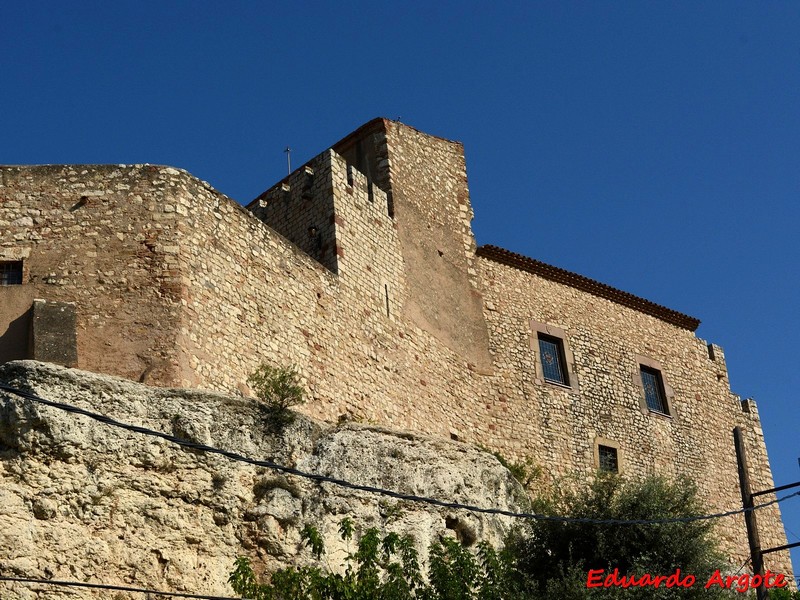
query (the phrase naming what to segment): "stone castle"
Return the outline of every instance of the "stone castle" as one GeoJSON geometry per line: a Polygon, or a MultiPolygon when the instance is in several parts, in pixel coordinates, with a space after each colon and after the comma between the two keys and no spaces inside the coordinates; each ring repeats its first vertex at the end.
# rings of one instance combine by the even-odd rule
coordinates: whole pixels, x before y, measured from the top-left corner
{"type": "MultiPolygon", "coordinates": [[[[711,512],[741,507],[732,429],[743,427],[754,489],[772,488],[773,483],[756,406],[731,393],[723,350],[696,337],[697,319],[573,273],[494,246],[476,247],[462,144],[425,134],[398,122],[375,118],[243,207],[182,170],[148,165],[0,167],[0,284],[0,362],[23,358],[54,362],[155,385],[248,393],[246,378],[261,362],[297,366],[309,393],[303,412],[328,421],[359,420],[486,446],[513,460],[533,459],[547,474],[589,476],[599,468],[632,476],[649,473],[687,476],[698,482],[701,498],[711,512]]],[[[749,555],[743,518],[720,519],[717,529],[730,556],[740,563],[749,555]]],[[[787,543],[777,504],[758,512],[763,548],[787,543]]],[[[788,552],[767,555],[769,568],[791,574],[788,552]]]]}

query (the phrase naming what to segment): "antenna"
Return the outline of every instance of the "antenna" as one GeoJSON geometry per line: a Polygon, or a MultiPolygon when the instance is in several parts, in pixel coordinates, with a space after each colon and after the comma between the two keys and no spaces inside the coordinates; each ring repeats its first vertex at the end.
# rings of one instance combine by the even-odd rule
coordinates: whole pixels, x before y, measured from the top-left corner
{"type": "Polygon", "coordinates": [[[287,175],[291,175],[291,153],[292,149],[291,148],[287,146],[284,150],[284,151],[287,155],[287,175]]]}

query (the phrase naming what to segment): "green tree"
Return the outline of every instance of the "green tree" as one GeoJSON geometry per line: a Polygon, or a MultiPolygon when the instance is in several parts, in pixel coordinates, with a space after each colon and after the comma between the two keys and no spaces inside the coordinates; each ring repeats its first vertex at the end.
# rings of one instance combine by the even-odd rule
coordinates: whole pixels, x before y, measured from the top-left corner
{"type": "Polygon", "coordinates": [[[247,382],[253,390],[260,402],[265,414],[268,423],[274,428],[279,430],[293,422],[295,417],[290,408],[304,402],[304,390],[300,383],[297,371],[292,367],[276,367],[266,364],[261,364],[255,371],[248,376],[247,382]]]}
{"type": "Polygon", "coordinates": [[[524,598],[517,587],[511,571],[513,562],[505,552],[497,552],[488,542],[479,542],[475,554],[453,539],[443,539],[430,547],[429,583],[422,598],[426,600],[512,600],[524,598]]]}
{"type": "MultiPolygon", "coordinates": [[[[501,552],[482,541],[474,551],[449,538],[432,544],[427,578],[423,578],[412,538],[392,533],[381,535],[377,529],[369,529],[358,539],[356,551],[347,555],[341,574],[315,567],[287,568],[273,574],[268,583],[258,583],[246,559],[239,559],[230,580],[236,593],[255,600],[365,600],[374,598],[380,600],[586,600],[603,599],[650,600],[682,598],[740,598],[744,595],[717,588],[704,590],[705,583],[717,567],[726,573],[728,565],[713,542],[711,521],[629,525],[531,520],[516,529],[501,552]],[[617,569],[621,576],[670,575],[680,569],[681,573],[697,578],[691,588],[641,587],[587,588],[587,575],[591,569],[603,569],[603,576],[617,569]]],[[[581,492],[561,489],[533,500],[533,512],[594,519],[649,520],[686,517],[704,513],[692,484],[683,480],[672,483],[657,477],[627,483],[616,477],[601,475],[581,492]]],[[[301,535],[318,561],[325,552],[321,537],[314,527],[306,526],[301,535]]],[[[352,540],[355,535],[353,521],[344,519],[339,529],[342,540],[352,540]]],[[[779,598],[794,599],[785,593],[779,598]]]]}
{"type": "MultiPolygon", "coordinates": [[[[508,551],[515,559],[518,581],[530,597],[560,598],[565,600],[600,597],[651,598],[731,598],[730,592],[715,589],[705,590],[704,585],[716,568],[727,569],[726,559],[718,552],[712,533],[713,522],[708,520],[657,524],[622,525],[533,520],[518,529],[508,542],[508,551]],[[680,569],[681,573],[694,575],[696,582],[691,588],[682,589],[660,587],[587,589],[587,577],[589,570],[603,569],[603,577],[617,569],[620,575],[669,575],[680,569]]],[[[673,483],[659,477],[626,482],[616,476],[600,474],[588,487],[579,491],[562,490],[534,499],[534,512],[593,519],[648,520],[686,517],[704,513],[697,499],[695,486],[689,481],[681,479],[673,483]]]]}

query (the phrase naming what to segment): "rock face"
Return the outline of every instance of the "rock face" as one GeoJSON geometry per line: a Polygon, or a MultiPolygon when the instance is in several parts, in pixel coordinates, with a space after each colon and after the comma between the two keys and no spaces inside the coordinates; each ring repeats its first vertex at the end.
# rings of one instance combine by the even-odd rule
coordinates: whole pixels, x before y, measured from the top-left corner
{"type": "MultiPolygon", "coordinates": [[[[443,535],[457,536],[466,544],[482,538],[497,544],[510,524],[508,520],[402,501],[280,473],[180,447],[164,440],[127,431],[0,391],[0,573],[11,576],[101,583],[232,597],[227,578],[236,556],[249,555],[259,571],[310,559],[299,537],[304,524],[315,524],[324,535],[329,562],[335,566],[347,550],[336,534],[340,520],[349,515],[361,530],[372,527],[413,534],[423,555],[430,542],[443,535]]],[[[186,439],[348,481],[466,504],[517,510],[524,495],[519,485],[493,456],[468,445],[353,423],[331,426],[302,417],[281,433],[274,433],[254,400],[195,391],[153,388],[121,379],[29,361],[19,361],[0,366],[0,381],[47,398],[186,439]]],[[[2,599],[112,598],[119,600],[140,595],[0,582],[2,599]]]]}

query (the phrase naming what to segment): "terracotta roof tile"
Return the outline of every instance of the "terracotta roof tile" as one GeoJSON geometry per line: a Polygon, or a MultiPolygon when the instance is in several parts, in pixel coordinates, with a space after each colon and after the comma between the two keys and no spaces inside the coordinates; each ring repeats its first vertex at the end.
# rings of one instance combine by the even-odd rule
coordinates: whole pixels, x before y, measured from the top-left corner
{"type": "Polygon", "coordinates": [[[695,318],[586,277],[507,250],[493,245],[485,245],[477,248],[477,255],[484,258],[541,276],[546,279],[572,287],[615,302],[619,304],[658,318],[666,322],[691,331],[695,331],[701,322],[695,318]]]}

